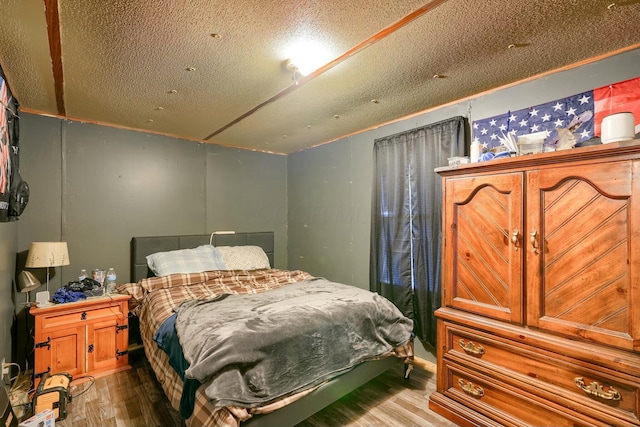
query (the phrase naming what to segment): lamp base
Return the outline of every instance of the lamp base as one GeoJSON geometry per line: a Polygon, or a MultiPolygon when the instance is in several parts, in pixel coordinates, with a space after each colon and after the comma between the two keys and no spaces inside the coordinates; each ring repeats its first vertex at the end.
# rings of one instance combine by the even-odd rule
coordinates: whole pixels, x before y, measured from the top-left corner
{"type": "Polygon", "coordinates": [[[53,305],[50,301],[50,295],[49,291],[41,291],[36,294],[36,305],[39,307],[53,305]]]}

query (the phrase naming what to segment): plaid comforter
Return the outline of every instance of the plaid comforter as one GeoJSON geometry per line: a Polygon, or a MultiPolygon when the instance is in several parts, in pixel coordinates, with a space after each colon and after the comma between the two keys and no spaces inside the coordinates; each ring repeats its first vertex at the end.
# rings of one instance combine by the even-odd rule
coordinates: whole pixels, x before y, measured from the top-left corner
{"type": "MultiPolygon", "coordinates": [[[[140,330],[146,355],[161,385],[174,408],[178,410],[182,395],[183,383],[179,376],[169,364],[168,356],[153,341],[154,334],[164,321],[174,313],[174,308],[185,301],[213,297],[225,294],[254,294],[314,278],[306,272],[275,269],[245,271],[241,270],[229,270],[209,271],[200,273],[180,274],[143,279],[138,282],[119,285],[116,290],[120,293],[131,295],[130,310],[140,318],[140,330]]],[[[213,426],[238,427],[240,422],[249,418],[254,414],[267,413],[280,408],[296,400],[312,391],[308,390],[261,408],[247,409],[234,407],[214,408],[210,405],[202,387],[196,393],[195,407],[192,415],[186,422],[188,426],[213,426]]],[[[413,355],[413,343],[409,341],[407,345],[394,349],[394,356],[410,359],[413,355]]]]}

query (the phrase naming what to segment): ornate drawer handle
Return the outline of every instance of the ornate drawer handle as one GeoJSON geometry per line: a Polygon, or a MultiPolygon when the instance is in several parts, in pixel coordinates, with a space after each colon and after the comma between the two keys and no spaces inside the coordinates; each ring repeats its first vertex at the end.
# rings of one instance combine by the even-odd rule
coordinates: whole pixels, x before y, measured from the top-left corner
{"type": "Polygon", "coordinates": [[[482,345],[478,344],[477,345],[470,341],[465,343],[464,339],[459,339],[458,343],[461,348],[466,352],[476,355],[483,355],[485,352],[484,348],[482,345]]]}
{"type": "Polygon", "coordinates": [[[463,379],[458,379],[458,383],[463,390],[468,394],[475,397],[480,397],[484,396],[484,390],[479,386],[474,385],[473,383],[469,381],[466,384],[463,379]]]}
{"type": "Polygon", "coordinates": [[[599,383],[595,381],[591,382],[587,387],[582,377],[575,377],[574,381],[577,387],[587,394],[591,395],[607,400],[621,400],[621,396],[619,392],[610,386],[608,391],[604,391],[603,386],[599,383]]]}
{"type": "Polygon", "coordinates": [[[537,232],[535,229],[533,229],[530,234],[530,239],[531,245],[533,249],[533,252],[537,254],[538,253],[537,236],[536,238],[537,232]]]}
{"type": "Polygon", "coordinates": [[[514,250],[517,251],[520,245],[519,236],[519,231],[518,229],[514,229],[513,234],[512,232],[511,240],[514,246],[514,250]]]}

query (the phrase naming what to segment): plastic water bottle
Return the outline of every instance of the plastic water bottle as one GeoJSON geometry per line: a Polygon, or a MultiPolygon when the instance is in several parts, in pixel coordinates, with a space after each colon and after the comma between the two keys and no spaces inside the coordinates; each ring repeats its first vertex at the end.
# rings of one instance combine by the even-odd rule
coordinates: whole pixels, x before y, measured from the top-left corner
{"type": "Polygon", "coordinates": [[[116,283],[116,272],[115,272],[114,268],[109,268],[106,274],[105,285],[105,290],[107,294],[111,294],[115,293],[116,283]]]}
{"type": "Polygon", "coordinates": [[[86,269],[81,269],[78,279],[79,282],[87,278],[87,273],[86,269]]]}
{"type": "Polygon", "coordinates": [[[481,154],[482,154],[482,146],[479,142],[475,141],[471,143],[470,152],[470,162],[473,163],[478,162],[481,154]]]}

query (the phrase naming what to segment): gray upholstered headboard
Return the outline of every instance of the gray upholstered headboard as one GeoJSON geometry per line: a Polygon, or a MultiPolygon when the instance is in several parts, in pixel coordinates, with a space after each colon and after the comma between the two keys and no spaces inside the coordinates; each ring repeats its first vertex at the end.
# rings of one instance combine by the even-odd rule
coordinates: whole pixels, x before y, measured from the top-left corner
{"type": "Polygon", "coordinates": [[[133,237],[131,241],[131,282],[136,282],[141,279],[153,276],[147,265],[146,256],[158,252],[192,248],[209,243],[211,236],[213,246],[236,246],[253,245],[262,247],[269,258],[270,266],[274,266],[274,232],[242,232],[244,233],[226,234],[187,235],[169,236],[133,237]]]}

